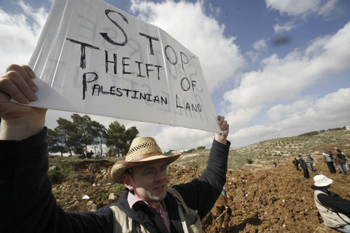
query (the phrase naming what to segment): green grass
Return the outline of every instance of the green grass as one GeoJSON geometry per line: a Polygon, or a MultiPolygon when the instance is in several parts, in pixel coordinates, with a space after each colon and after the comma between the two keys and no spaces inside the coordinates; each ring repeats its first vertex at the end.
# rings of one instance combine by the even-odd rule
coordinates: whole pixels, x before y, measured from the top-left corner
{"type": "Polygon", "coordinates": [[[93,196],[92,199],[93,199],[97,202],[103,202],[107,201],[110,194],[113,193],[120,193],[126,188],[125,185],[121,184],[117,184],[117,186],[113,188],[108,190],[108,192],[107,192],[104,190],[97,191],[93,196]]]}

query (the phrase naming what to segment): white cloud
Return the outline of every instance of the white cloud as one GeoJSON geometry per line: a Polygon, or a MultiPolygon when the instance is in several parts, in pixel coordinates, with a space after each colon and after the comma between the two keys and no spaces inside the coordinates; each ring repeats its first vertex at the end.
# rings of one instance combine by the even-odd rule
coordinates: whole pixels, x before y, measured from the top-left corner
{"type": "Polygon", "coordinates": [[[212,85],[208,86],[210,93],[224,86],[226,82],[247,65],[236,44],[234,45],[235,37],[225,37],[224,32],[225,26],[220,24],[212,17],[206,15],[204,11],[203,1],[199,1],[192,3],[181,1],[176,3],[172,1],[164,1],[160,3],[155,3],[147,1],[132,0],[132,4],[131,8],[134,13],[138,13],[139,17],[143,20],[159,27],[163,29],[197,56],[199,57],[206,81],[212,85]]]}
{"type": "Polygon", "coordinates": [[[280,58],[275,54],[262,61],[263,69],[258,71],[254,71],[244,74],[239,87],[225,93],[224,98],[229,105],[228,109],[232,111],[242,108],[250,108],[254,109],[265,105],[279,102],[285,100],[291,100],[296,98],[304,91],[321,80],[327,78],[332,74],[336,74],[344,71],[350,69],[350,39],[350,23],[348,23],[334,35],[316,39],[306,50],[304,53],[300,51],[296,50],[290,53],[285,58],[280,58]]]}
{"type": "Polygon", "coordinates": [[[266,116],[270,123],[271,122],[275,122],[280,121],[285,118],[287,118],[294,114],[298,114],[298,115],[302,114],[305,110],[306,109],[310,107],[314,104],[314,100],[310,97],[304,96],[302,99],[298,100],[293,103],[289,105],[287,105],[279,104],[272,107],[266,112],[266,116]]]}
{"type": "Polygon", "coordinates": [[[44,24],[47,14],[44,8],[35,9],[31,7],[27,4],[22,1],[21,0],[18,4],[22,10],[22,13],[12,14],[7,13],[0,9],[0,40],[2,45],[0,47],[0,70],[4,71],[7,66],[12,63],[27,64],[32,53],[35,47],[42,28],[44,24]]]}
{"type": "Polygon", "coordinates": [[[261,54],[261,52],[267,52],[267,45],[265,40],[263,39],[257,40],[259,41],[254,42],[253,46],[254,50],[249,51],[245,53],[246,57],[250,59],[251,60],[250,64],[253,64],[257,62],[261,54]]]}
{"type": "Polygon", "coordinates": [[[230,112],[226,114],[226,117],[227,121],[231,123],[230,126],[233,127],[238,127],[242,128],[243,127],[247,127],[251,125],[252,123],[252,118],[258,114],[261,110],[261,105],[260,107],[252,108],[244,108],[244,107],[237,109],[234,111],[230,111],[230,112]]]}
{"type": "Polygon", "coordinates": [[[266,139],[294,136],[307,132],[318,130],[347,126],[350,124],[350,120],[348,116],[350,116],[350,88],[343,88],[334,93],[330,93],[320,99],[308,98],[296,101],[288,105],[283,105],[281,104],[274,106],[267,112],[270,122],[263,125],[258,125],[242,129],[230,136],[234,146],[248,145],[266,139]]]}
{"type": "Polygon", "coordinates": [[[274,29],[275,33],[289,32],[290,31],[296,27],[296,25],[292,22],[287,22],[283,25],[279,25],[279,24],[274,25],[274,29]]]}
{"type": "Polygon", "coordinates": [[[253,45],[254,49],[258,51],[265,50],[267,49],[266,41],[264,39],[260,39],[262,40],[256,41],[253,45]]]}
{"type": "Polygon", "coordinates": [[[248,57],[251,61],[251,64],[253,64],[257,62],[259,58],[259,55],[261,55],[257,52],[253,51],[250,51],[246,52],[247,59],[248,57]]]}
{"type": "Polygon", "coordinates": [[[210,3],[209,2],[209,6],[210,12],[212,12],[215,16],[219,16],[221,12],[221,9],[219,8],[212,7],[214,6],[210,3]]]}
{"type": "Polygon", "coordinates": [[[298,103],[294,103],[290,106],[286,104],[285,109],[291,108],[295,108],[296,104],[298,109],[294,113],[286,115],[285,118],[280,121],[274,122],[273,124],[283,125],[287,131],[291,131],[296,125],[299,130],[298,134],[299,133],[316,130],[320,130],[325,128],[326,125],[329,128],[343,126],[350,124],[350,120],[348,117],[350,114],[350,88],[342,88],[336,92],[327,94],[327,95],[320,99],[313,99],[311,98],[301,105],[298,103]]]}
{"type": "Polygon", "coordinates": [[[310,14],[313,14],[325,16],[335,9],[337,1],[338,0],[306,0],[308,1],[302,0],[286,0],[282,1],[278,0],[265,0],[267,7],[276,10],[280,11],[281,14],[286,14],[290,16],[298,16],[305,17],[310,14]]]}
{"type": "Polygon", "coordinates": [[[204,146],[209,149],[214,138],[214,133],[191,129],[176,127],[164,127],[158,134],[154,136],[154,137],[160,146],[163,151],[196,148],[200,146],[204,146]]]}
{"type": "Polygon", "coordinates": [[[261,140],[280,137],[293,136],[310,131],[349,125],[350,105],[349,95],[350,89],[341,89],[334,93],[329,94],[321,99],[312,96],[306,97],[301,95],[324,79],[331,79],[332,74],[338,74],[350,69],[350,23],[348,23],[333,35],[316,38],[304,52],[297,50],[293,51],[283,58],[273,55],[263,60],[262,65],[262,70],[254,71],[244,74],[239,86],[224,95],[228,110],[227,118],[231,126],[236,126],[242,128],[230,136],[234,146],[248,145],[261,140]],[[269,108],[264,117],[268,120],[262,125],[248,126],[254,124],[254,119],[258,117],[262,118],[265,108],[269,108]],[[285,104],[286,101],[294,101],[290,104],[285,104]]]}

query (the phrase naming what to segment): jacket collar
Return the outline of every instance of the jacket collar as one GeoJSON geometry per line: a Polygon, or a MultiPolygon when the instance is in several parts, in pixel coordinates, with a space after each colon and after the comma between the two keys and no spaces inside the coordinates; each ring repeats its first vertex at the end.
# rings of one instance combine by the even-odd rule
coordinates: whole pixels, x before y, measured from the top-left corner
{"type": "Polygon", "coordinates": [[[327,195],[334,196],[335,196],[335,194],[327,189],[323,187],[318,187],[313,185],[313,186],[310,187],[315,190],[316,192],[316,190],[321,191],[327,194],[327,195]]]}
{"type": "MultiPolygon", "coordinates": [[[[133,219],[138,222],[142,225],[150,232],[167,232],[160,230],[155,230],[160,226],[154,226],[154,222],[157,222],[157,219],[154,214],[155,210],[151,210],[151,207],[141,202],[134,203],[132,210],[130,207],[127,199],[129,192],[128,188],[124,190],[116,203],[111,204],[116,205],[126,214],[133,219]]],[[[182,227],[180,219],[180,216],[178,212],[178,205],[176,200],[174,196],[168,192],[164,200],[165,204],[170,211],[168,212],[171,225],[171,231],[176,232],[183,233],[182,227]]],[[[164,225],[166,228],[165,224],[158,224],[160,225],[164,225]]]]}

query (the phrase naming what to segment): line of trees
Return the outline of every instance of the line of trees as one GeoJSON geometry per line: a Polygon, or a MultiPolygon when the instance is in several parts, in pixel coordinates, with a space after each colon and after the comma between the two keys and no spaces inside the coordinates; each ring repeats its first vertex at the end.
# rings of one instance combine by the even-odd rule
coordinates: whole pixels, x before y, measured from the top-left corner
{"type": "Polygon", "coordinates": [[[314,131],[305,133],[303,134],[297,136],[299,137],[308,136],[312,136],[320,134],[327,132],[333,131],[337,131],[346,130],[346,129],[345,125],[344,127],[332,128],[330,128],[327,130],[314,131]]]}
{"type": "Polygon", "coordinates": [[[87,115],[81,116],[78,114],[73,114],[71,117],[72,121],[62,118],[57,119],[58,126],[54,129],[48,129],[47,142],[48,140],[48,153],[60,153],[62,157],[64,153],[69,153],[70,157],[74,154],[84,154],[87,150],[87,146],[98,146],[100,149],[100,155],[103,155],[102,145],[106,145],[108,149],[107,156],[125,156],[133,139],[138,136],[139,132],[135,126],[127,129],[116,121],[110,124],[108,129],[103,125],[96,121],[94,121],[87,115]]]}

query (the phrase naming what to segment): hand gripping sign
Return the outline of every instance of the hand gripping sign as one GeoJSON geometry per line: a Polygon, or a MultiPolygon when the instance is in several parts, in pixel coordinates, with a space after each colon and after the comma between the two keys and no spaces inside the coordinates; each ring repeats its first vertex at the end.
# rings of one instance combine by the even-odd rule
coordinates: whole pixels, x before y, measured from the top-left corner
{"type": "Polygon", "coordinates": [[[38,100],[30,104],[32,106],[74,112],[107,116],[117,118],[193,128],[213,132],[220,132],[217,122],[215,110],[208,91],[198,58],[163,30],[140,20],[102,1],[96,0],[55,0],[52,7],[36,48],[29,63],[39,79],[34,79],[39,88],[37,94],[38,100]]]}

